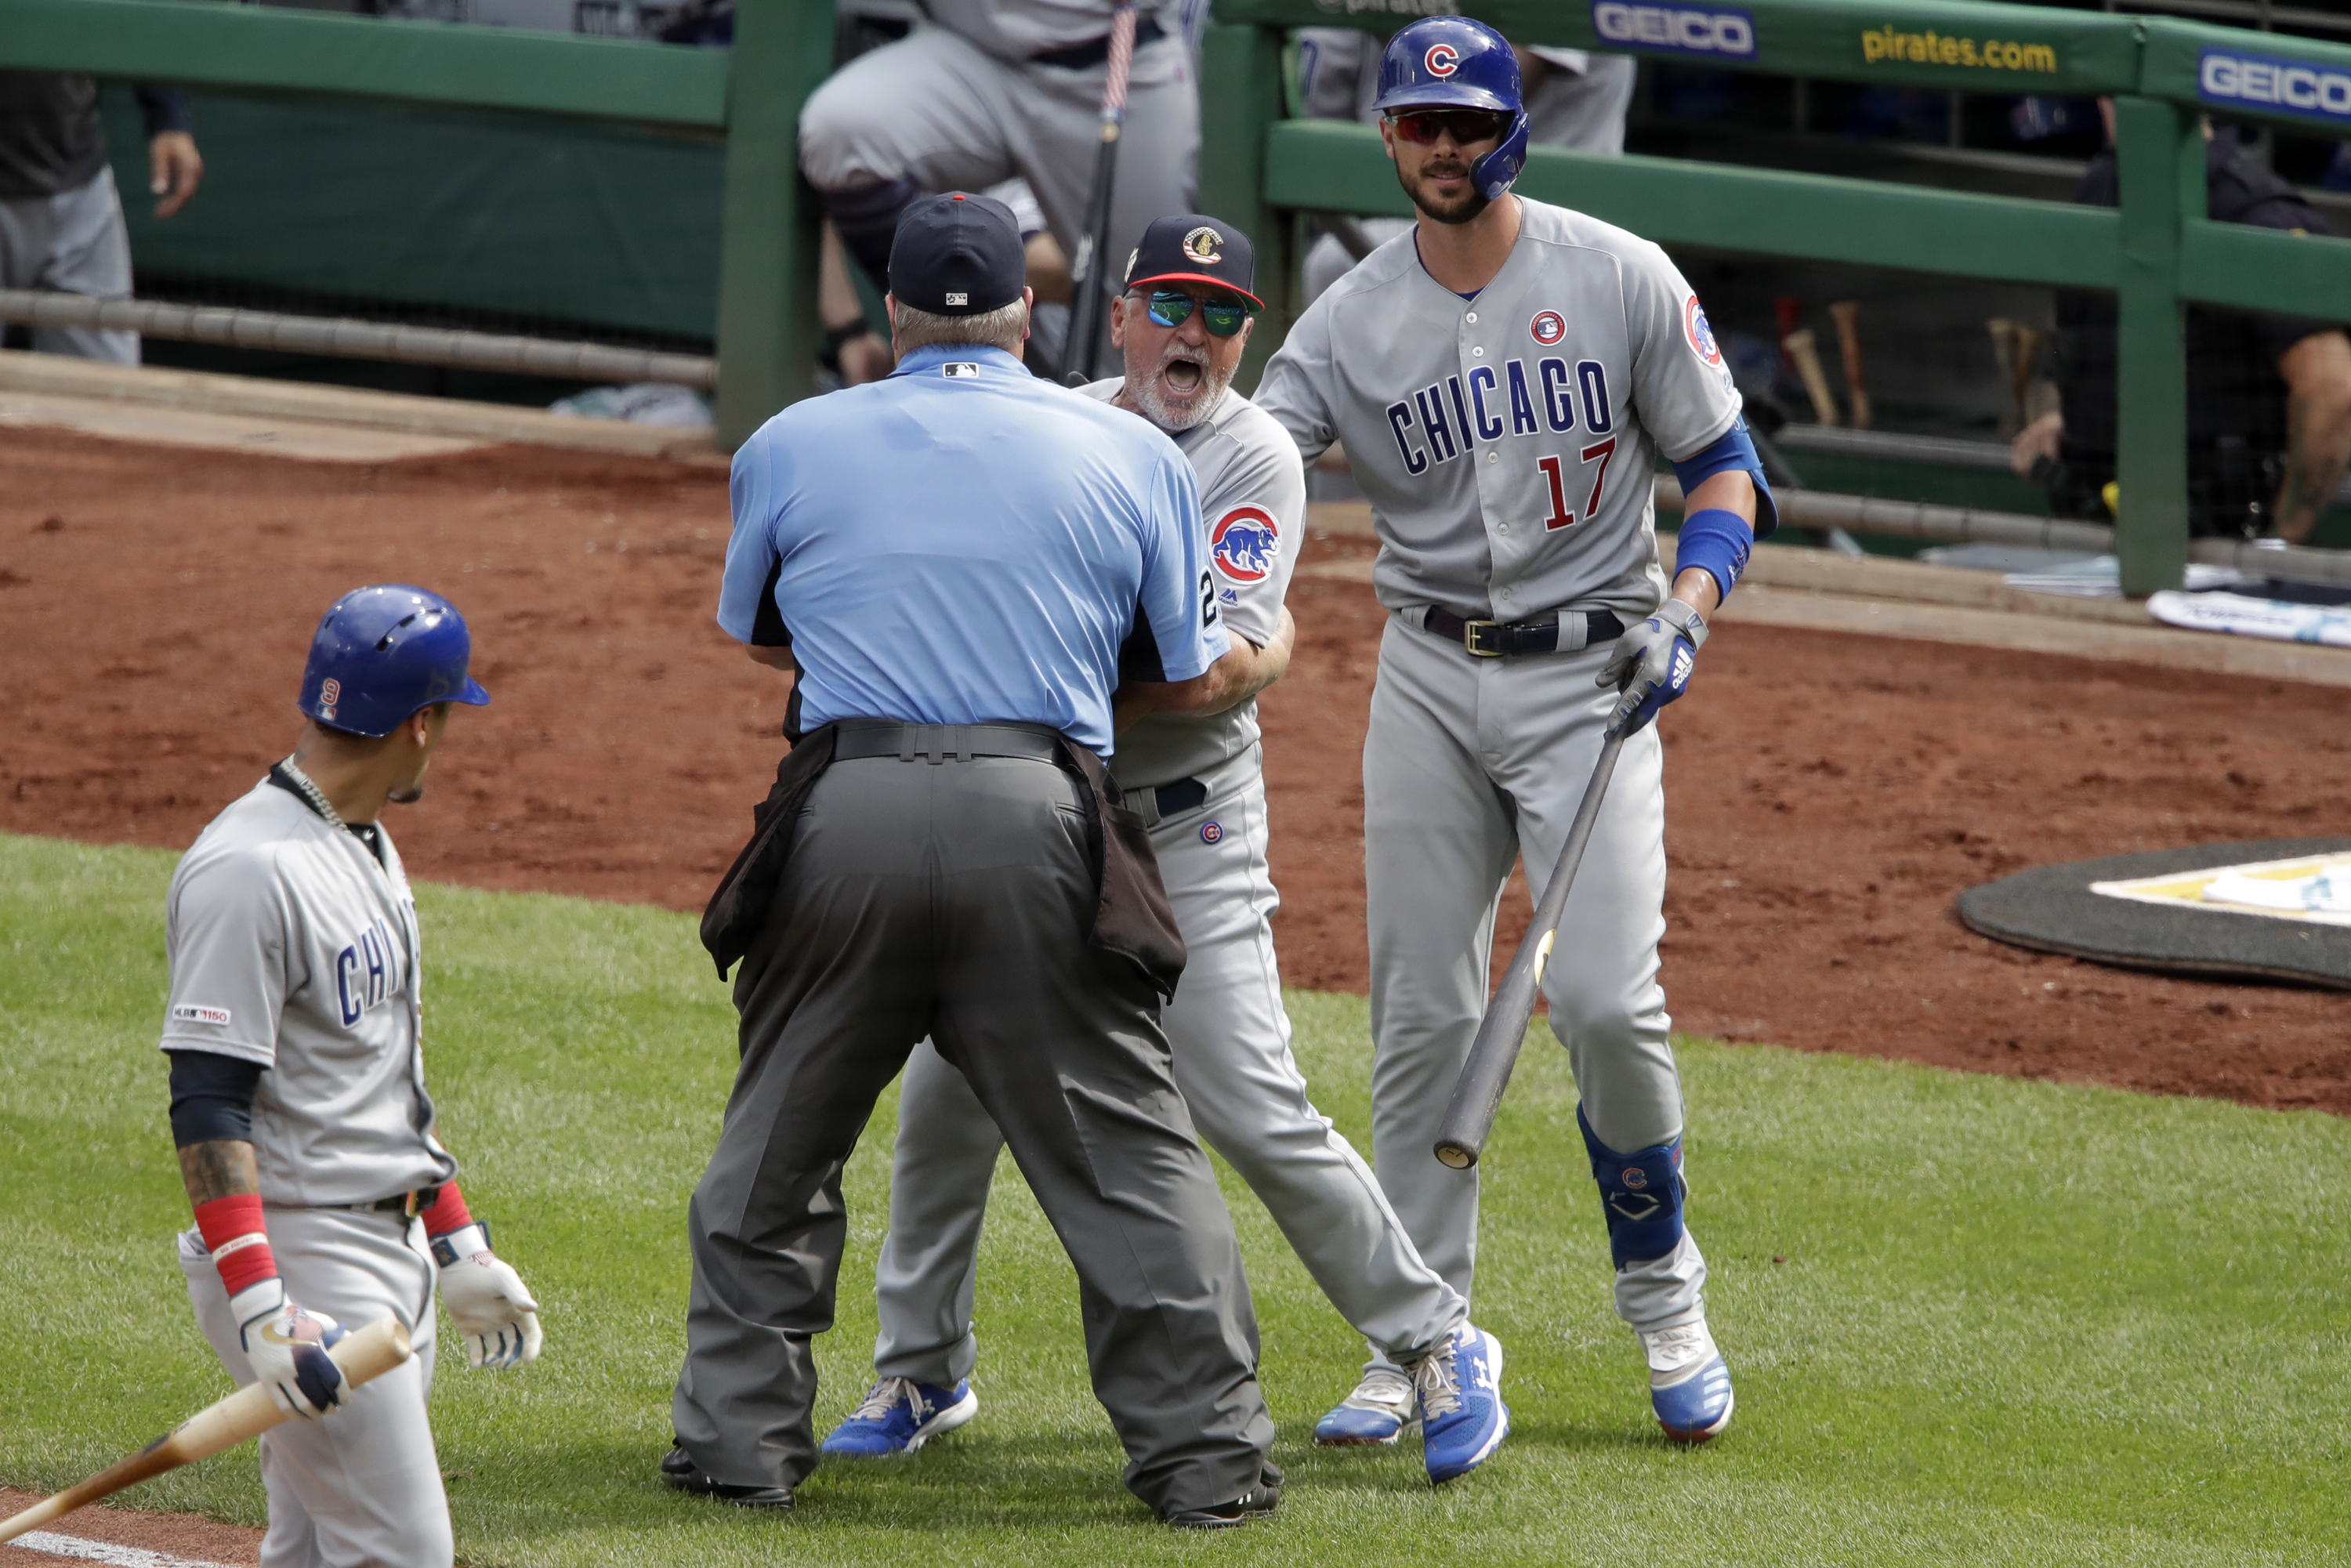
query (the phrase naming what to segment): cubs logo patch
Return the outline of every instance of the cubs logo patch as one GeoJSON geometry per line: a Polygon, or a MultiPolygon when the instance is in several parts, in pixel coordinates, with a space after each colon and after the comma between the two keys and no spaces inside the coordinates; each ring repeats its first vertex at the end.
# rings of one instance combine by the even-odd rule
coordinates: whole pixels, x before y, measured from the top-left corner
{"type": "Polygon", "coordinates": [[[225,1027],[230,1023],[232,1015],[229,1009],[214,1006],[189,1004],[179,1004],[172,1007],[171,1015],[174,1021],[199,1023],[217,1027],[225,1027]]]}
{"type": "Polygon", "coordinates": [[[942,367],[942,375],[953,379],[970,378],[979,376],[979,367],[976,362],[958,361],[945,363],[942,367]]]}
{"type": "Polygon", "coordinates": [[[1531,335],[1536,342],[1546,347],[1556,345],[1564,338],[1565,324],[1562,317],[1556,311],[1543,310],[1533,318],[1530,327],[1531,335]]]}
{"type": "Polygon", "coordinates": [[[1199,830],[1199,837],[1203,842],[1212,845],[1220,842],[1225,831],[1219,823],[1212,821],[1204,823],[1199,830]]]}
{"type": "Polygon", "coordinates": [[[1438,43],[1431,46],[1425,55],[1425,68],[1429,75],[1439,78],[1448,78],[1458,68],[1459,52],[1450,44],[1438,43]]]}
{"type": "Polygon", "coordinates": [[[1684,310],[1686,338],[1693,350],[1703,362],[1710,367],[1721,367],[1723,361],[1719,347],[1699,301],[1694,294],[1687,297],[1684,310]]]}
{"type": "Polygon", "coordinates": [[[1180,244],[1184,256],[1196,264],[1209,266],[1221,261],[1221,235],[1211,227],[1203,225],[1190,230],[1180,244]]]}
{"type": "Polygon", "coordinates": [[[1646,1172],[1639,1166],[1628,1166],[1622,1171],[1622,1180],[1626,1187],[1638,1191],[1646,1188],[1647,1182],[1646,1172]]]}
{"type": "Polygon", "coordinates": [[[1268,511],[1254,506],[1243,506],[1225,515],[1211,530],[1211,545],[1216,566],[1228,579],[1245,583],[1261,582],[1271,573],[1280,551],[1279,528],[1268,511]]]}

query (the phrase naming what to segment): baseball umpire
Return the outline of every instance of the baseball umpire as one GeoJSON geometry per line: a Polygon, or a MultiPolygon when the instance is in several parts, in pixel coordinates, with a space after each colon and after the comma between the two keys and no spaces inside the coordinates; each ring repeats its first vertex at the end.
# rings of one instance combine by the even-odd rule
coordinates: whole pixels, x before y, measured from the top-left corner
{"type": "MultiPolygon", "coordinates": [[[[1469,1297],[1478,1216],[1478,1180],[1431,1157],[1437,1126],[1485,1006],[1495,908],[1511,862],[1522,849],[1538,897],[1610,727],[1633,727],[1564,915],[1544,985],[1552,1029],[1569,1051],[1615,1266],[1615,1306],[1644,1344],[1656,1416],[1678,1439],[1719,1433],[1732,1411],[1730,1375],[1705,1322],[1703,1256],[1684,1224],[1683,1104],[1657,969],[1664,885],[1662,751],[1649,719],[1685,687],[1711,612],[1774,516],[1735,392],[1697,298],[1657,246],[1584,215],[1510,194],[1528,139],[1516,59],[1498,33],[1464,17],[1429,17],[1397,32],[1381,61],[1382,134],[1417,219],[1309,308],[1264,376],[1257,399],[1311,457],[1340,440],[1372,504],[1382,545],[1374,582],[1392,618],[1384,636],[1364,760],[1374,1063],[1374,1156],[1381,1181],[1424,1256],[1469,1297]],[[1647,479],[1658,448],[1672,460],[1688,499],[1671,585],[1659,566],[1647,479]]],[[[1378,1403],[1377,1369],[1350,1403],[1378,1403]]]]}
{"type": "MultiPolygon", "coordinates": [[[[1252,1185],[1331,1301],[1409,1378],[1429,1416],[1424,1453],[1432,1478],[1448,1479],[1484,1461],[1508,1427],[1499,1392],[1499,1345],[1467,1322],[1467,1303],[1424,1262],[1359,1155],[1311,1103],[1291,1052],[1269,917],[1279,903],[1266,863],[1268,821],[1255,695],[1286,669],[1295,632],[1282,600],[1304,528],[1304,481],[1295,445],[1284,430],[1229,387],[1257,310],[1250,242],[1237,227],[1212,217],[1186,214],[1154,221],[1130,263],[1113,323],[1127,373],[1082,390],[1165,431],[1192,464],[1201,487],[1218,611],[1234,644],[1210,673],[1217,689],[1201,713],[1154,713],[1120,733],[1117,769],[1128,805],[1146,821],[1188,955],[1183,989],[1164,1013],[1176,1082],[1204,1137],[1252,1185]]],[[[911,1058],[901,1094],[889,1236],[878,1265],[877,1381],[864,1404],[825,1441],[826,1453],[874,1456],[909,1451],[976,1415],[972,1314],[980,1223],[1003,1138],[966,1081],[926,1046],[911,1058]]],[[[1316,1435],[1321,1442],[1395,1441],[1394,1426],[1360,1435],[1360,1413],[1341,1410],[1316,1435]]]]}
{"type": "Polygon", "coordinates": [[[541,1348],[536,1302],[466,1210],[423,1081],[419,926],[402,862],[378,817],[385,803],[415,801],[454,703],[486,705],[489,695],[468,676],[469,634],[456,609],[433,592],[393,584],[356,590],[328,611],[314,637],[299,701],[306,721],[296,751],[207,826],[174,873],[167,909],[172,1128],[197,1226],[179,1238],[180,1260],[201,1328],[240,1386],[260,1380],[295,1417],[259,1439],[270,1522],[261,1558],[271,1568],[329,1563],[445,1568],[454,1555],[448,1512],[426,1409],[434,1361],[434,1283],[477,1368],[525,1365],[541,1348]],[[390,1315],[410,1331],[414,1358],[355,1391],[324,1353],[344,1329],[390,1315]]]}
{"type": "MultiPolygon", "coordinates": [[[[800,124],[800,168],[822,196],[850,253],[878,280],[884,276],[898,215],[924,193],[983,189],[1018,174],[1029,183],[1064,256],[1079,256],[1100,132],[1100,110],[1112,45],[1113,0],[928,0],[926,17],[907,37],[860,56],[822,85],[805,105],[800,124]]],[[[1140,0],[1111,212],[1108,256],[1124,256],[1154,217],[1191,206],[1199,138],[1197,91],[1176,0],[1140,0]]],[[[1113,288],[1113,269],[1108,264],[1092,268],[1099,287],[1113,288]]]]}
{"type": "Polygon", "coordinates": [[[1128,1486],[1171,1524],[1235,1525],[1277,1501],[1253,1312],[1230,1220],[1173,1078],[1158,1011],[1185,960],[1144,827],[1109,791],[1113,694],[1122,666],[1146,682],[1151,704],[1196,707],[1229,643],[1217,610],[1192,473],[1176,446],[1141,420],[1030,376],[1019,359],[1029,301],[1019,225],[1002,204],[955,192],[909,209],[891,252],[889,301],[898,367],[890,378],[786,409],[737,452],[719,622],[761,663],[800,670],[792,701],[802,729],[749,844],[714,897],[703,931],[723,970],[736,959],[742,1061],[717,1147],[690,1207],[694,1273],[669,1482],[749,1506],[784,1507],[814,1464],[812,1335],[830,1328],[845,1224],[840,1176],[877,1097],[927,1034],[1002,1130],[1077,1269],[1093,1386],[1126,1448],[1128,1486]]]}

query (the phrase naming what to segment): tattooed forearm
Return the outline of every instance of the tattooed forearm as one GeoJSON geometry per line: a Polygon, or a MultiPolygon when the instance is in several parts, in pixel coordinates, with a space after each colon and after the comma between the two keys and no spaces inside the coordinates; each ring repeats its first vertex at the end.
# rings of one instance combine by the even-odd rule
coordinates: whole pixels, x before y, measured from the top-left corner
{"type": "Polygon", "coordinates": [[[222,1139],[194,1143],[177,1150],[183,1181],[192,1207],[223,1197],[258,1192],[257,1164],[253,1145],[246,1141],[222,1139]]]}
{"type": "Polygon", "coordinates": [[[2295,542],[2307,538],[2335,496],[2351,459],[2351,342],[2339,330],[2310,334],[2280,356],[2279,370],[2287,385],[2285,470],[2276,500],[2275,523],[2279,537],[2295,542]]]}

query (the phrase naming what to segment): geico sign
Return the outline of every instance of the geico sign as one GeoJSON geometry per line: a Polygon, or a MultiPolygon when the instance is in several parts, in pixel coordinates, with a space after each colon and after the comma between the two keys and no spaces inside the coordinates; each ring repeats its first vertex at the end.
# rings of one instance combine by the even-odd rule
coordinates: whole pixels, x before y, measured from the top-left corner
{"type": "Polygon", "coordinates": [[[1601,0],[1592,7],[1594,30],[1605,41],[1651,49],[1662,49],[1714,57],[1750,57],[1757,51],[1752,16],[1741,10],[1627,4],[1601,0]]]}
{"type": "Polygon", "coordinates": [[[2210,102],[2263,105],[2339,120],[2351,121],[2351,73],[2294,61],[2242,55],[2208,48],[2201,55],[2199,75],[2199,94],[2210,102]]]}

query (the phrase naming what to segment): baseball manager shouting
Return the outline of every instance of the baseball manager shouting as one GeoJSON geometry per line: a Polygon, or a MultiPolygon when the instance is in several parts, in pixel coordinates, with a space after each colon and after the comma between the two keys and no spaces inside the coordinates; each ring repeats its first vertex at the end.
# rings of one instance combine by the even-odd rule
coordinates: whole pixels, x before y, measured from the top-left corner
{"type": "Polygon", "coordinates": [[[1185,960],[1143,823],[1109,791],[1113,690],[1123,671],[1159,706],[1197,707],[1229,643],[1217,612],[1192,469],[1174,444],[1142,420],[1029,376],[1019,361],[1029,301],[1019,225],[1001,204],[953,193],[910,207],[891,249],[889,305],[899,369],[887,380],[794,405],[738,451],[719,622],[763,664],[797,666],[797,743],[748,845],[705,914],[704,937],[723,967],[738,957],[741,1065],[715,1155],[690,1207],[693,1281],[668,1480],[748,1506],[784,1507],[814,1464],[812,1335],[830,1328],[845,1228],[841,1174],[876,1099],[927,1033],[999,1127],[1078,1270],[1093,1386],[1129,1455],[1126,1484],[1171,1524],[1224,1526],[1272,1508],[1280,1477],[1265,1462],[1274,1431],[1257,1381],[1258,1333],[1231,1222],[1172,1075],[1159,1010],[1185,960]]]}

